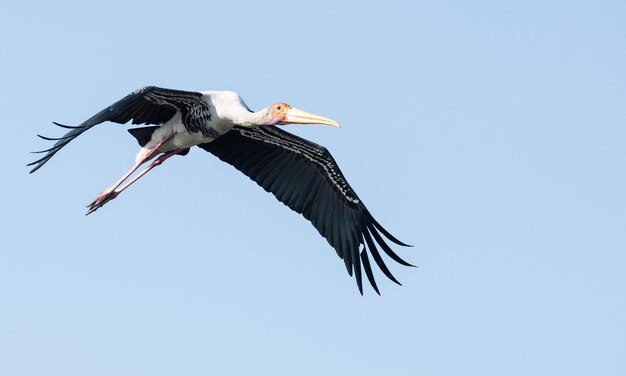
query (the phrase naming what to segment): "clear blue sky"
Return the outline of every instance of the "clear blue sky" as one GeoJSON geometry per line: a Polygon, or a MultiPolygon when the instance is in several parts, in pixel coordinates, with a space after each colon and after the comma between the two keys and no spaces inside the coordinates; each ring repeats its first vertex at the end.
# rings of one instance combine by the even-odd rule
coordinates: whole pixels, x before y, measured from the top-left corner
{"type": "Polygon", "coordinates": [[[626,2],[462,1],[348,2],[148,2],[137,6],[123,1],[60,3],[9,2],[0,8],[2,130],[0,141],[4,172],[0,265],[0,375],[352,375],[626,375],[626,30],[626,2]],[[171,160],[95,214],[85,218],[85,205],[129,168],[139,147],[122,125],[101,125],[80,137],[33,176],[25,166],[46,143],[34,135],[62,135],[50,122],[77,123],[144,84],[191,90],[235,90],[256,110],[279,100],[338,120],[343,127],[293,126],[287,129],[328,147],[360,196],[383,225],[415,248],[398,251],[419,269],[391,265],[403,288],[378,275],[381,298],[368,288],[362,298],[336,254],[313,227],[231,167],[200,150],[171,160]]]}

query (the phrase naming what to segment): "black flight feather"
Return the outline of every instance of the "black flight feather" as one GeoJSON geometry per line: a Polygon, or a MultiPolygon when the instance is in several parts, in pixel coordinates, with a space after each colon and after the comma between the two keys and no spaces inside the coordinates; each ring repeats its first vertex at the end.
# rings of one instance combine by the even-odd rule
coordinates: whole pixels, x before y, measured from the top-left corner
{"type": "Polygon", "coordinates": [[[94,126],[108,121],[123,124],[132,119],[134,124],[150,124],[161,125],[169,120],[179,111],[183,116],[183,124],[187,127],[192,125],[196,127],[211,116],[208,105],[202,99],[202,93],[177,90],[149,86],[137,90],[99,112],[77,126],[71,126],[55,123],[59,127],[70,129],[65,135],[57,139],[42,137],[56,142],[51,148],[44,151],[47,155],[27,165],[33,167],[30,172],[34,172],[40,168],[61,149],[81,134],[94,126]],[[198,117],[193,117],[189,114],[196,114],[198,117]]]}
{"type": "Polygon", "coordinates": [[[253,128],[235,126],[231,131],[209,143],[198,145],[239,170],[291,209],[301,214],[314,225],[318,231],[336,251],[339,257],[343,259],[348,273],[354,276],[360,292],[362,293],[362,267],[374,291],[380,293],[374,277],[368,254],[369,252],[384,275],[394,282],[400,284],[391,273],[378,250],[378,245],[393,260],[404,265],[410,265],[391,250],[378,231],[395,244],[406,246],[378,224],[347,182],[330,153],[323,147],[282,130],[274,126],[264,126],[253,128]]]}

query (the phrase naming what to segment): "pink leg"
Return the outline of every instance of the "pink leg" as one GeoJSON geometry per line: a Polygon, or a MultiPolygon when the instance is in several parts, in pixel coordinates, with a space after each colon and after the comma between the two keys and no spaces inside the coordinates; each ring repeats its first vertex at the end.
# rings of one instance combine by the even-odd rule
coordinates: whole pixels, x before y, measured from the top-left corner
{"type": "Polygon", "coordinates": [[[172,135],[157,144],[151,149],[146,153],[145,157],[141,160],[136,162],[134,166],[121,178],[111,187],[102,192],[104,193],[108,191],[112,191],[119,187],[128,177],[138,169],[141,165],[149,160],[156,154],[158,149],[170,140],[176,135],[172,133],[172,135]]]}
{"type": "MultiPolygon", "coordinates": [[[[151,159],[157,153],[159,148],[172,139],[175,135],[174,133],[154,146],[153,148],[149,149],[145,156],[141,160],[137,161],[133,167],[121,178],[112,186],[106,189],[96,197],[96,199],[87,207],[92,208],[96,205],[96,209],[101,206],[106,202],[112,199],[113,192],[127,179],[143,164],[151,159]]],[[[95,209],[89,211],[91,212],[95,210],[95,209]]]]}
{"type": "MultiPolygon", "coordinates": [[[[115,198],[122,192],[139,179],[155,167],[161,165],[164,161],[173,156],[178,154],[185,149],[178,149],[173,151],[163,154],[153,161],[147,168],[142,171],[136,176],[125,184],[120,188],[111,190],[103,199],[99,201],[97,200],[88,206],[88,211],[85,215],[89,215],[98,209],[111,200],[115,198]]],[[[116,188],[119,187],[119,183],[116,188]]]]}

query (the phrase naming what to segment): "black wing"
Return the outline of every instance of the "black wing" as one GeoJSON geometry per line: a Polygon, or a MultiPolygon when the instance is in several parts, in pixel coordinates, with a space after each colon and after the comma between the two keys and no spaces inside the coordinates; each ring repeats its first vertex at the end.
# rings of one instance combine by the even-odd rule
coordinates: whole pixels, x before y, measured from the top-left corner
{"type": "Polygon", "coordinates": [[[277,199],[312,222],[321,235],[334,247],[339,257],[344,260],[348,273],[355,276],[359,290],[362,295],[361,265],[373,289],[379,293],[369,261],[368,250],[383,273],[394,282],[400,284],[386,266],[378,250],[379,246],[390,258],[403,265],[412,266],[397,255],[384,240],[381,234],[394,243],[404,246],[409,246],[401,242],[384,229],[373,217],[347,182],[333,158],[326,148],[296,136],[272,126],[265,126],[257,128],[245,128],[236,126],[229,132],[210,143],[198,145],[245,174],[267,191],[273,193],[277,199]]]}
{"type": "Polygon", "coordinates": [[[61,127],[71,129],[65,135],[59,138],[52,138],[39,135],[43,139],[57,142],[50,148],[36,153],[47,153],[43,157],[29,164],[34,167],[30,172],[34,172],[44,165],[57,152],[70,142],[81,134],[94,126],[107,121],[124,124],[131,120],[133,124],[155,124],[160,125],[171,119],[177,111],[181,111],[182,121],[189,132],[206,132],[205,124],[210,120],[211,114],[207,103],[201,100],[202,94],[198,92],[183,91],[149,86],[137,90],[111,105],[77,126],[70,126],[54,123],[61,127]]]}

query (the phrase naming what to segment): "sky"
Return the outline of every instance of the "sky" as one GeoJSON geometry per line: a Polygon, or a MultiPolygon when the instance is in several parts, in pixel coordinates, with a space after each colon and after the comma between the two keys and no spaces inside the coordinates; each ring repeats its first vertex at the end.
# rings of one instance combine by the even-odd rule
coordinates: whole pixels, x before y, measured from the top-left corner
{"type": "Polygon", "coordinates": [[[528,1],[420,1],[401,2],[274,1],[138,2],[9,2],[0,8],[2,134],[0,142],[5,179],[0,188],[2,200],[0,268],[0,375],[327,375],[344,374],[375,375],[626,375],[626,171],[626,2],[528,1]],[[50,145],[35,135],[62,136],[51,121],[76,124],[145,84],[187,90],[235,90],[255,110],[279,101],[337,120],[343,128],[295,124],[285,129],[327,147],[362,200],[382,225],[413,248],[395,247],[399,255],[419,268],[407,268],[390,260],[387,265],[404,286],[397,286],[375,270],[381,297],[367,286],[362,297],[336,253],[305,219],[294,213],[229,165],[197,148],[185,157],[172,158],[95,214],[85,217],[86,205],[130,167],[139,148],[122,124],[102,124],[79,137],[33,175],[27,173],[35,152],[50,145]]]}

